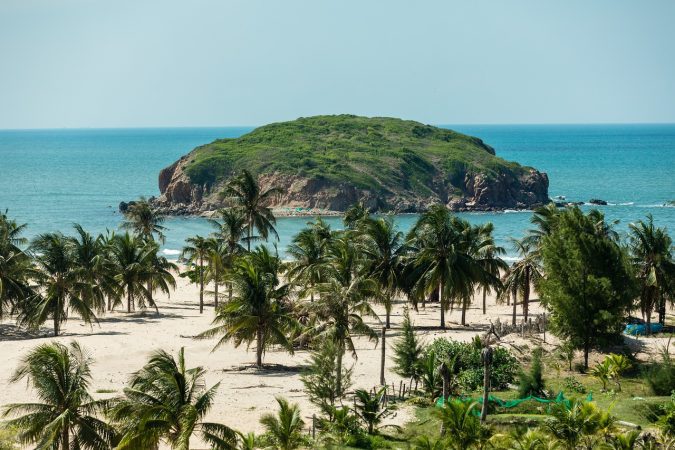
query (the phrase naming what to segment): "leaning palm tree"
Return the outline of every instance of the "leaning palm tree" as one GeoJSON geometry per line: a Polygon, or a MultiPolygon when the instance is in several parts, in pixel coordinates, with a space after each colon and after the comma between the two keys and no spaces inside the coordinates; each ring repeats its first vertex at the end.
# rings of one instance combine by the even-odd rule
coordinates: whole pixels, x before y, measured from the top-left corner
{"type": "Polygon", "coordinates": [[[25,300],[33,295],[29,281],[34,271],[30,257],[19,247],[27,242],[21,235],[26,225],[20,225],[14,220],[8,218],[6,213],[0,213],[0,320],[2,319],[6,308],[11,312],[17,307],[21,307],[25,300]]]}
{"type": "Polygon", "coordinates": [[[343,356],[348,349],[356,358],[356,351],[353,339],[356,334],[361,334],[377,342],[379,336],[370,326],[365,323],[363,317],[368,315],[377,318],[368,300],[375,298],[377,291],[377,283],[372,279],[367,277],[367,266],[358,246],[348,235],[341,235],[331,243],[324,268],[325,278],[317,287],[321,300],[308,305],[310,313],[320,323],[310,332],[332,340],[337,347],[336,366],[336,394],[342,396],[342,364],[343,356]]]}
{"type": "Polygon", "coordinates": [[[202,366],[188,369],[185,361],[184,348],[180,348],[177,359],[164,351],[155,351],[145,366],[132,376],[128,387],[124,389],[124,396],[114,400],[109,413],[111,418],[119,427],[121,434],[119,443],[115,448],[119,450],[156,449],[161,441],[166,442],[172,449],[189,450],[191,437],[196,433],[214,449],[235,449],[238,436],[237,432],[222,424],[204,422],[204,418],[212,406],[219,384],[207,389],[204,382],[206,371],[202,366]]]}
{"type": "MultiPolygon", "coordinates": [[[[503,295],[508,295],[509,292],[514,292],[522,294],[522,307],[524,320],[527,321],[529,310],[529,302],[532,284],[538,281],[543,276],[541,267],[540,267],[537,254],[533,249],[531,242],[527,238],[519,240],[514,239],[510,240],[521,258],[511,266],[505,274],[502,280],[504,286],[503,295]]],[[[516,319],[515,313],[516,309],[516,302],[514,298],[512,323],[515,325],[516,319]]]]}
{"type": "MultiPolygon", "coordinates": [[[[213,219],[209,219],[210,223],[217,229],[212,235],[221,245],[223,252],[220,257],[222,263],[223,277],[232,270],[235,258],[244,252],[244,248],[241,244],[241,242],[247,234],[246,217],[241,210],[234,208],[228,208],[219,210],[221,221],[213,219]]],[[[227,282],[228,286],[228,300],[232,299],[232,290],[231,283],[227,282]]]]}
{"type": "Polygon", "coordinates": [[[109,256],[114,272],[114,278],[119,288],[119,297],[116,301],[126,298],[127,304],[127,312],[131,313],[137,303],[140,308],[145,308],[147,303],[158,311],[157,307],[148,289],[148,285],[152,283],[153,274],[152,263],[155,256],[156,244],[146,242],[141,238],[126,233],[122,235],[114,235],[109,242],[109,256]]]}
{"type": "Polygon", "coordinates": [[[17,382],[25,378],[35,390],[39,399],[38,403],[12,404],[5,406],[4,417],[21,415],[5,423],[19,431],[19,439],[22,444],[32,444],[41,449],[67,450],[76,449],[105,449],[110,448],[114,438],[114,430],[96,416],[103,411],[104,402],[94,400],[89,393],[89,386],[92,380],[90,367],[92,360],[76,342],[66,345],[55,342],[41,345],[32,350],[22,361],[10,381],[17,382]]]}
{"type": "Polygon", "coordinates": [[[293,450],[302,447],[306,442],[303,433],[304,422],[301,417],[299,405],[295,404],[291,404],[285,399],[281,397],[275,397],[280,409],[277,414],[267,413],[261,417],[260,422],[266,430],[267,437],[271,442],[271,448],[281,450],[293,450]]]}
{"type": "Polygon", "coordinates": [[[304,296],[308,291],[310,296],[310,301],[314,302],[314,288],[321,280],[322,267],[326,254],[326,250],[331,238],[331,233],[330,226],[325,223],[321,218],[317,218],[315,222],[308,223],[309,227],[303,229],[295,236],[287,250],[288,254],[292,257],[287,275],[292,284],[300,288],[300,295],[304,296]]]}
{"type": "Polygon", "coordinates": [[[198,275],[199,285],[199,306],[200,314],[203,313],[204,301],[204,288],[206,271],[205,262],[209,262],[210,244],[208,239],[198,235],[186,239],[186,245],[183,249],[180,257],[190,263],[194,268],[198,275]]]}
{"type": "Polygon", "coordinates": [[[483,314],[486,314],[486,306],[487,294],[493,290],[498,292],[503,288],[500,278],[500,274],[508,269],[508,264],[499,256],[505,253],[504,247],[496,245],[493,235],[494,226],[490,221],[486,224],[476,227],[475,249],[477,262],[482,266],[484,275],[480,283],[482,290],[482,304],[483,314]]]}
{"type": "Polygon", "coordinates": [[[283,191],[275,186],[264,191],[253,175],[247,170],[243,170],[241,174],[228,182],[222,194],[225,197],[232,199],[246,218],[247,228],[247,248],[249,252],[251,248],[251,243],[255,238],[252,234],[254,228],[259,234],[260,238],[267,240],[269,234],[273,234],[278,240],[278,236],[275,228],[276,222],[272,211],[267,204],[283,191]]]}
{"type": "MultiPolygon", "coordinates": [[[[228,303],[220,307],[213,322],[215,326],[197,336],[202,339],[220,336],[214,350],[226,342],[233,341],[236,347],[244,343],[249,345],[256,341],[256,367],[263,368],[263,355],[266,349],[273,345],[279,345],[291,352],[294,350],[289,334],[297,326],[292,314],[292,306],[289,299],[290,291],[289,285],[279,283],[278,274],[270,271],[270,266],[274,267],[274,263],[270,262],[272,257],[248,255],[237,260],[230,278],[233,285],[235,295],[228,303]]],[[[261,248],[258,253],[265,253],[265,249],[261,248]]]]}
{"type": "Polygon", "coordinates": [[[640,288],[639,305],[643,315],[647,322],[647,331],[651,334],[651,314],[656,307],[659,312],[659,321],[664,318],[666,299],[675,299],[675,265],[672,254],[672,240],[668,234],[667,229],[654,226],[653,217],[649,215],[646,222],[641,220],[636,223],[629,224],[630,234],[629,238],[631,254],[631,260],[635,268],[640,288]]]}
{"type": "Polygon", "coordinates": [[[31,244],[31,249],[37,270],[35,277],[37,292],[21,318],[21,322],[34,327],[40,326],[50,318],[53,322],[54,335],[58,336],[62,325],[68,318],[70,311],[76,314],[86,323],[97,322],[96,316],[89,302],[82,295],[87,289],[86,282],[82,281],[76,263],[76,259],[71,240],[60,233],[48,233],[37,236],[31,244]]]}
{"type": "Polygon", "coordinates": [[[146,240],[154,240],[155,234],[160,242],[164,242],[165,237],[163,233],[166,229],[162,224],[166,217],[156,209],[153,209],[149,202],[143,196],[140,199],[132,203],[123,214],[125,219],[122,225],[123,228],[131,230],[135,234],[146,240]]]}
{"type": "Polygon", "coordinates": [[[394,297],[400,284],[399,276],[401,272],[401,262],[405,249],[403,242],[403,233],[397,230],[392,217],[369,218],[362,221],[360,227],[364,241],[363,250],[364,255],[368,262],[368,268],[369,276],[377,282],[379,288],[381,301],[385,308],[386,316],[385,324],[386,328],[390,328],[390,318],[394,297]]]}

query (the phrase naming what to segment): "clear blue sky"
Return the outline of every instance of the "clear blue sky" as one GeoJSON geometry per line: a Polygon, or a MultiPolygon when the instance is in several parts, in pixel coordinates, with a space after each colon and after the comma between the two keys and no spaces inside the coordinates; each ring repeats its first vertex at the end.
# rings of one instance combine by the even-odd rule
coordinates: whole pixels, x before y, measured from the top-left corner
{"type": "Polygon", "coordinates": [[[297,0],[1,0],[0,5],[0,128],[186,126],[254,125],[316,114],[345,113],[404,117],[430,123],[542,123],[675,122],[675,1],[671,0],[495,0],[491,1],[297,0]]]}

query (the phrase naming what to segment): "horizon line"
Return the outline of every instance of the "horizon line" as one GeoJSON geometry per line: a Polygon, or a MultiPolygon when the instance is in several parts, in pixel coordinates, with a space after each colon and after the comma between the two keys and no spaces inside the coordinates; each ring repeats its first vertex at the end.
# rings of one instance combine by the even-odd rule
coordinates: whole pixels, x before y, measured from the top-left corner
{"type": "MultiPolygon", "coordinates": [[[[159,130],[164,129],[204,129],[227,128],[250,128],[254,129],[263,126],[274,123],[291,122],[298,119],[275,121],[257,125],[178,125],[174,126],[168,125],[112,126],[91,126],[87,127],[83,126],[73,127],[31,127],[9,128],[0,128],[0,132],[9,131],[64,131],[69,130],[73,131],[82,130],[148,130],[155,129],[159,130]]],[[[419,122],[428,125],[440,127],[449,126],[562,126],[619,126],[642,125],[675,125],[675,122],[667,122],[561,122],[503,123],[478,122],[472,123],[431,123],[419,122]]],[[[386,117],[384,116],[371,116],[374,117],[386,117]]],[[[416,120],[410,119],[401,119],[404,120],[416,120]]]]}

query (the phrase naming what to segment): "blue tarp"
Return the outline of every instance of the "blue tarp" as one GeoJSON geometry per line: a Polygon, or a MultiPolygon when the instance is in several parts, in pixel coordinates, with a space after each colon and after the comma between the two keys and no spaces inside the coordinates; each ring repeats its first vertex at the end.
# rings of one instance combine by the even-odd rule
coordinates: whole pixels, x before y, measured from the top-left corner
{"type": "MultiPolygon", "coordinates": [[[[624,330],[624,334],[633,336],[640,335],[647,335],[647,324],[627,324],[624,330]]],[[[659,323],[651,323],[651,332],[656,333],[661,332],[663,328],[663,325],[659,323]]]]}

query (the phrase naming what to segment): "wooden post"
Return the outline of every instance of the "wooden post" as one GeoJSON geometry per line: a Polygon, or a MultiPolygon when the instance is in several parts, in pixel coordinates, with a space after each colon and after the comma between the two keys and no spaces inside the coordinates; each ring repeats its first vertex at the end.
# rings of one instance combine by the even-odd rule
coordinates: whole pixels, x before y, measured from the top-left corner
{"type": "Polygon", "coordinates": [[[402,380],[400,380],[398,394],[399,400],[401,397],[403,384],[402,380]]]}
{"type": "Polygon", "coordinates": [[[316,436],[315,437],[316,427],[316,414],[313,414],[312,419],[312,439],[314,440],[316,436]]]}
{"type": "Polygon", "coordinates": [[[386,345],[386,327],[382,327],[381,344],[381,360],[380,381],[380,385],[385,385],[385,367],[386,345]]]}
{"type": "Polygon", "coordinates": [[[493,355],[493,349],[488,345],[483,349],[481,353],[481,357],[484,367],[483,394],[483,402],[481,412],[481,422],[485,422],[488,412],[489,395],[490,385],[490,374],[493,355]]]}
{"type": "Polygon", "coordinates": [[[546,342],[546,313],[543,313],[543,318],[542,322],[543,330],[543,340],[545,344],[546,342]]]}

